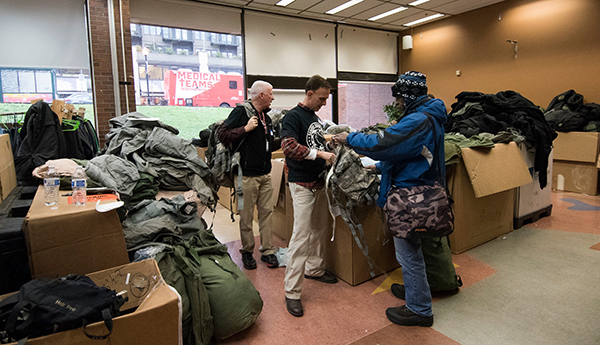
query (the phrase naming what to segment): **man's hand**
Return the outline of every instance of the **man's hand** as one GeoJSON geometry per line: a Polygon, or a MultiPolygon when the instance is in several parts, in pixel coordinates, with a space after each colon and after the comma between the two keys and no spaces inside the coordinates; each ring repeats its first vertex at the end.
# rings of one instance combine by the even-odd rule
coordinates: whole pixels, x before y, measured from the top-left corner
{"type": "Polygon", "coordinates": [[[324,159],[326,161],[327,165],[331,165],[335,159],[335,154],[330,152],[321,151],[317,151],[317,157],[320,158],[324,159]]]}
{"type": "Polygon", "coordinates": [[[332,138],[335,145],[336,146],[341,143],[345,143],[346,141],[346,139],[349,133],[345,132],[342,132],[337,134],[332,138]]]}
{"type": "Polygon", "coordinates": [[[374,170],[376,170],[376,165],[369,165],[364,167],[367,169],[374,170]]]}
{"type": "Polygon", "coordinates": [[[249,132],[255,129],[258,125],[258,117],[256,116],[254,116],[249,119],[247,125],[243,128],[245,128],[245,132],[249,132]]]}

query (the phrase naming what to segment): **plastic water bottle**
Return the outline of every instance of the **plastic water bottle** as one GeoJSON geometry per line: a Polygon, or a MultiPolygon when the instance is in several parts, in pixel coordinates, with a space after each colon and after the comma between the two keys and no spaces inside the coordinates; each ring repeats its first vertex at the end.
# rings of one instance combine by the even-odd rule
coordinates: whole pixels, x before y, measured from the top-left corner
{"type": "Polygon", "coordinates": [[[57,204],[59,199],[59,177],[55,170],[55,166],[49,166],[47,175],[44,179],[44,202],[46,206],[52,206],[57,204]]]}
{"type": "Polygon", "coordinates": [[[71,180],[72,194],[73,205],[77,206],[81,206],[85,205],[87,199],[86,190],[86,175],[84,170],[81,166],[77,166],[75,175],[73,175],[71,180]]]}

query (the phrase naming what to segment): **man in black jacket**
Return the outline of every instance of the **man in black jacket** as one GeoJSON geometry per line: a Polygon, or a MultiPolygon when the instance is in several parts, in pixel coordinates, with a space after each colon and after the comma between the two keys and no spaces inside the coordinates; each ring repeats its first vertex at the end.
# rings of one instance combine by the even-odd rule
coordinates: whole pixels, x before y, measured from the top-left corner
{"type": "Polygon", "coordinates": [[[254,270],[257,266],[253,254],[255,243],[253,228],[253,214],[255,206],[257,207],[259,227],[261,260],[270,268],[275,268],[279,266],[275,253],[275,248],[272,242],[272,220],[273,206],[272,202],[271,163],[271,152],[277,149],[274,145],[273,134],[271,119],[267,114],[271,103],[274,99],[271,84],[263,81],[255,81],[249,92],[250,100],[236,106],[218,131],[218,139],[225,145],[231,144],[233,149],[239,148],[243,177],[243,188],[244,206],[239,210],[240,216],[241,251],[244,268],[254,270]]]}
{"type": "Polygon", "coordinates": [[[316,112],[325,105],[330,93],[331,86],[323,77],[316,75],[308,80],[305,86],[305,99],[283,117],[282,132],[282,148],[286,158],[286,164],[289,169],[288,175],[289,187],[293,202],[294,219],[293,232],[288,246],[285,281],[285,293],[287,310],[292,315],[300,318],[303,314],[301,297],[303,278],[312,279],[325,283],[332,284],[337,282],[337,277],[325,271],[325,258],[324,247],[329,215],[325,191],[325,183],[326,165],[333,162],[335,155],[331,152],[332,148],[325,140],[324,131],[316,112]]]}

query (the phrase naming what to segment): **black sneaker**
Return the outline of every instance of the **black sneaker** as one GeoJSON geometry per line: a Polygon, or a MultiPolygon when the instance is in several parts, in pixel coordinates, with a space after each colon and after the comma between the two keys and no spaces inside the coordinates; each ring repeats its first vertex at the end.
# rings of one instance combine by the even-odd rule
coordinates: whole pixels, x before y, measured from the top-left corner
{"type": "Polygon", "coordinates": [[[414,313],[404,305],[403,306],[392,308],[388,308],[386,311],[386,315],[390,321],[396,324],[404,326],[412,326],[431,327],[433,324],[433,315],[428,317],[421,316],[414,313]]]}
{"type": "Polygon", "coordinates": [[[252,253],[248,252],[243,252],[242,255],[242,259],[243,265],[245,269],[252,270],[257,268],[257,265],[255,260],[253,257],[252,253]]]}
{"type": "Polygon", "coordinates": [[[305,274],[304,277],[308,279],[313,279],[323,283],[332,284],[334,284],[338,282],[338,278],[333,275],[330,273],[326,272],[321,276],[310,276],[305,274]]]}
{"type": "Polygon", "coordinates": [[[268,268],[275,268],[279,267],[279,263],[276,256],[273,254],[270,254],[266,255],[261,255],[261,261],[265,262],[268,268]]]}

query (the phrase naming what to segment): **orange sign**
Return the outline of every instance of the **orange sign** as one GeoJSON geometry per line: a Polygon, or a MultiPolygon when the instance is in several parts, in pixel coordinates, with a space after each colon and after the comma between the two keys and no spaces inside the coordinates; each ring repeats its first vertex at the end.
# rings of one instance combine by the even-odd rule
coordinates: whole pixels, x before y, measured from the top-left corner
{"type": "MultiPolygon", "coordinates": [[[[90,203],[96,202],[99,200],[116,200],[118,199],[116,195],[114,194],[98,194],[96,195],[88,195],[87,198],[87,202],[90,203]]],[[[72,204],[73,203],[72,196],[68,196],[68,204],[72,204]]]]}

